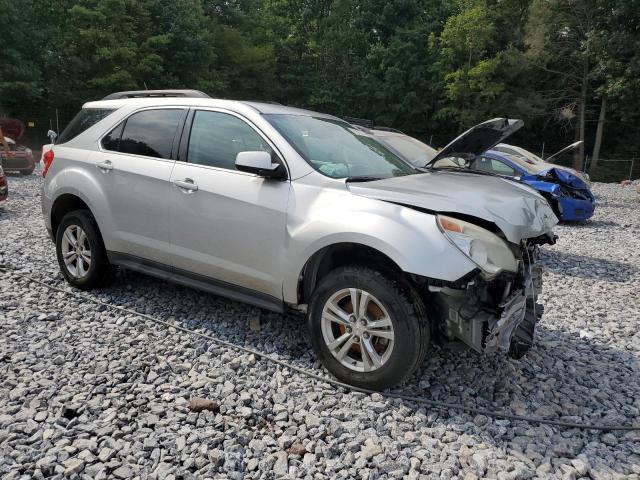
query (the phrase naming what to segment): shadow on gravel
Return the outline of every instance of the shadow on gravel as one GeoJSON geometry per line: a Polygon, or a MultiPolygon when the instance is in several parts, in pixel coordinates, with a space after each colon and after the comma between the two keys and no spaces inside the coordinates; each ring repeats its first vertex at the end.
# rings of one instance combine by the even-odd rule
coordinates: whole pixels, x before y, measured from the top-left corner
{"type": "Polygon", "coordinates": [[[584,221],[571,221],[573,222],[565,221],[560,223],[560,225],[569,227],[574,228],[596,228],[615,227],[619,226],[619,223],[609,220],[590,220],[584,221]]]}
{"type": "Polygon", "coordinates": [[[622,283],[630,281],[636,272],[636,268],[632,265],[612,260],[598,258],[584,255],[580,255],[562,251],[554,251],[544,250],[541,254],[541,261],[544,268],[559,274],[586,278],[599,279],[605,281],[618,282],[622,283]]]}
{"type": "Polygon", "coordinates": [[[640,199],[629,199],[626,201],[619,201],[621,200],[609,202],[605,201],[598,205],[602,208],[606,207],[614,209],[633,209],[637,208],[640,204],[640,199]]]}
{"type": "MultiPolygon", "coordinates": [[[[531,415],[582,422],[617,424],[628,424],[630,418],[637,418],[638,412],[632,405],[639,394],[640,376],[636,358],[633,354],[569,332],[538,326],[535,346],[522,360],[514,360],[502,355],[484,356],[465,349],[461,351],[432,346],[422,367],[402,390],[411,395],[421,395],[429,399],[471,405],[523,415],[531,415]]],[[[174,320],[186,328],[197,330],[225,341],[273,354],[295,365],[326,375],[326,371],[319,366],[311,349],[304,316],[292,314],[280,315],[211,295],[171,284],[135,273],[128,272],[120,282],[122,286],[101,291],[99,297],[159,318],[174,320]]],[[[194,338],[195,350],[205,351],[210,345],[207,339],[194,338]]]]}

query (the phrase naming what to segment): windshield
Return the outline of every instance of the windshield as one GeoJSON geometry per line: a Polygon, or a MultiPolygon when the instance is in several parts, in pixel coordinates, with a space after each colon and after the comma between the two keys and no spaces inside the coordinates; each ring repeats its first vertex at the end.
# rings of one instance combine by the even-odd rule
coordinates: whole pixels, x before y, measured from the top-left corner
{"type": "Polygon", "coordinates": [[[529,173],[534,175],[548,167],[544,162],[537,163],[519,154],[512,154],[504,152],[501,152],[501,155],[520,167],[524,169],[529,173]]]}
{"type": "Polygon", "coordinates": [[[437,155],[437,151],[428,145],[412,137],[405,135],[391,135],[375,137],[377,138],[412,164],[419,167],[424,166],[437,155]]]}
{"type": "Polygon", "coordinates": [[[530,160],[534,163],[544,163],[544,160],[539,157],[531,152],[521,148],[515,148],[507,145],[499,144],[492,149],[500,152],[514,155],[518,155],[530,160]]]}
{"type": "Polygon", "coordinates": [[[375,140],[369,135],[354,128],[346,122],[327,118],[288,114],[269,114],[264,117],[277,129],[313,168],[325,175],[334,178],[385,178],[416,173],[413,168],[375,140]]]}

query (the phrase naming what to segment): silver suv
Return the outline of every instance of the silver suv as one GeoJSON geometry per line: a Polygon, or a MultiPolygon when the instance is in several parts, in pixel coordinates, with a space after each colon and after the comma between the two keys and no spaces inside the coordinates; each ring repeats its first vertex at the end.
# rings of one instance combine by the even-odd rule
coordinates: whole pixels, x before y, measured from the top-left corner
{"type": "Polygon", "coordinates": [[[333,116],[272,104],[212,99],[197,91],[120,92],[86,104],[53,145],[44,147],[42,206],[46,226],[55,242],[60,269],[70,285],[87,290],[104,285],[117,265],[281,313],[293,308],[307,313],[311,342],[318,357],[336,378],[360,387],[382,389],[407,380],[423,359],[431,340],[446,343],[459,340],[481,354],[502,350],[518,358],[532,345],[535,325],[542,311],[536,301],[542,278],[536,264],[538,245],[554,242],[551,230],[557,220],[543,197],[519,182],[448,167],[452,159],[472,156],[501,141],[522,122],[497,118],[468,131],[439,153],[435,163],[418,172],[366,133],[333,116]]]}

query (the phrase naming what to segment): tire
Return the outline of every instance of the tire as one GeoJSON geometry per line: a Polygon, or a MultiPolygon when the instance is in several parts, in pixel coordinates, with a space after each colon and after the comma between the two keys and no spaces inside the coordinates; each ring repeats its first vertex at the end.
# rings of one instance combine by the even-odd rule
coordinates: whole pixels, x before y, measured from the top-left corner
{"type": "Polygon", "coordinates": [[[312,295],[307,318],[313,349],[324,366],[339,380],[357,387],[373,390],[382,390],[405,382],[423,361],[430,340],[429,325],[422,300],[411,286],[379,272],[362,266],[349,266],[336,269],[323,278],[312,295]],[[364,304],[365,315],[345,323],[335,322],[335,305],[342,306],[339,314],[344,322],[344,314],[353,313],[353,297],[360,306],[364,304]],[[343,344],[338,339],[346,335],[352,335],[343,344]],[[341,360],[337,359],[344,348],[349,348],[341,360]],[[351,290],[361,291],[354,298],[351,290]],[[373,348],[374,355],[365,354],[373,348]],[[382,327],[383,322],[392,324],[382,327]],[[333,354],[330,347],[334,343],[333,354]],[[379,365],[374,364],[376,357],[379,365]],[[359,324],[363,318],[363,326],[359,324]]]}
{"type": "Polygon", "coordinates": [[[61,272],[69,284],[84,291],[107,285],[112,278],[113,268],[108,259],[102,238],[95,220],[88,210],[76,210],[66,214],[57,229],[56,236],[56,253],[61,272]],[[76,262],[74,267],[72,254],[70,258],[71,264],[66,264],[63,256],[73,249],[71,241],[75,234],[76,240],[80,239],[82,244],[83,260],[81,266],[78,262],[78,253],[75,254],[76,262]],[[88,249],[90,261],[86,261],[86,253],[88,249]],[[72,235],[64,239],[67,231],[72,235]],[[84,232],[86,239],[79,233],[84,232]]]}
{"type": "Polygon", "coordinates": [[[27,171],[21,171],[20,173],[25,176],[28,176],[32,174],[35,168],[33,168],[27,171]]]}

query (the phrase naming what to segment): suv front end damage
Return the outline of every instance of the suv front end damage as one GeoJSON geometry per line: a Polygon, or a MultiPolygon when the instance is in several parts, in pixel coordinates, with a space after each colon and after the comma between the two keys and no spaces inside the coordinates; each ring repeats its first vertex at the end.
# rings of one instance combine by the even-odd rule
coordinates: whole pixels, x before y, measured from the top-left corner
{"type": "Polygon", "coordinates": [[[536,264],[538,253],[538,246],[523,242],[519,249],[517,272],[503,272],[490,278],[480,270],[464,285],[437,287],[429,284],[428,290],[431,294],[433,309],[432,315],[437,319],[437,334],[446,341],[461,341],[478,353],[508,352],[512,358],[520,358],[532,347],[536,322],[541,316],[544,309],[536,301],[542,289],[542,269],[536,264]]]}

